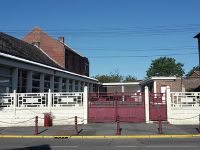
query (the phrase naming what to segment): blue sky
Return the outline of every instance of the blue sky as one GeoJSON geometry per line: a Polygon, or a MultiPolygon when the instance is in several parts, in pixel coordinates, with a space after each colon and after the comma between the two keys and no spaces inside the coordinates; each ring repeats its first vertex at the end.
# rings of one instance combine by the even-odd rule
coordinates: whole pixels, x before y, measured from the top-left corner
{"type": "Polygon", "coordinates": [[[28,32],[32,30],[35,26],[39,26],[43,30],[55,38],[61,35],[65,35],[65,42],[71,47],[78,51],[83,55],[89,58],[90,62],[90,75],[93,76],[99,74],[108,74],[117,70],[121,75],[133,75],[142,80],[146,75],[146,71],[150,65],[151,61],[162,56],[167,56],[175,58],[179,62],[184,64],[185,73],[187,72],[194,66],[198,65],[197,44],[197,40],[192,38],[200,31],[199,9],[200,1],[198,0],[112,0],[27,0],[20,0],[16,1],[10,0],[1,0],[1,7],[0,12],[1,16],[0,27],[0,31],[8,33],[16,37],[21,38],[28,32]]]}

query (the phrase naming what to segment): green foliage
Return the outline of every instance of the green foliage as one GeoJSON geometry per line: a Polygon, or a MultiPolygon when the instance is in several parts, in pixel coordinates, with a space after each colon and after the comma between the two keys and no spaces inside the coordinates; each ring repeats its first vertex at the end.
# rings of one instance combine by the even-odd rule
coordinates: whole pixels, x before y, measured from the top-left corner
{"type": "Polygon", "coordinates": [[[129,82],[137,80],[137,78],[135,76],[129,75],[125,77],[123,81],[124,82],[129,82]]]}
{"type": "Polygon", "coordinates": [[[124,77],[117,72],[119,71],[115,71],[114,73],[112,72],[108,75],[98,75],[94,76],[94,78],[100,80],[98,81],[104,83],[119,82],[128,82],[135,81],[136,79],[136,77],[129,75],[125,77],[124,77]]]}
{"type": "Polygon", "coordinates": [[[93,77],[99,80],[99,82],[106,83],[117,82],[121,82],[123,80],[123,76],[119,75],[119,74],[116,70],[113,74],[112,72],[108,75],[97,75],[93,77]]]}
{"type": "Polygon", "coordinates": [[[185,66],[181,63],[176,63],[176,60],[173,58],[164,57],[160,57],[160,58],[153,60],[149,68],[146,72],[146,74],[148,78],[154,76],[175,76],[179,77],[183,75],[184,73],[183,66],[185,66]]]}
{"type": "Polygon", "coordinates": [[[199,66],[196,66],[192,68],[186,75],[187,78],[192,75],[192,74],[194,71],[199,69],[199,66]]]}

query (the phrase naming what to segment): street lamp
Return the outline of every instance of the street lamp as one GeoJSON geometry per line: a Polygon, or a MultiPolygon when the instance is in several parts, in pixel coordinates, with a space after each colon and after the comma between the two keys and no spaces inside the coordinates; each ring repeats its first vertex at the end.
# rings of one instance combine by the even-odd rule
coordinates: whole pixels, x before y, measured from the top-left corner
{"type": "Polygon", "coordinates": [[[199,33],[195,36],[193,37],[198,39],[198,47],[199,59],[199,73],[200,71],[200,33],[199,33]]]}

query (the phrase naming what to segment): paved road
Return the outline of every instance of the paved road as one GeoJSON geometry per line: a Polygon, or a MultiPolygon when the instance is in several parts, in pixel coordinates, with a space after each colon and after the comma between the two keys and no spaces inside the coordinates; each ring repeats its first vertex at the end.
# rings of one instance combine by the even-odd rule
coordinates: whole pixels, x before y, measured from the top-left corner
{"type": "Polygon", "coordinates": [[[158,150],[162,149],[167,150],[199,150],[200,148],[200,138],[191,138],[193,139],[187,138],[189,139],[91,139],[38,139],[0,139],[0,149],[6,150],[9,149],[17,149],[30,150],[34,149],[51,150],[63,150],[67,149],[74,150],[103,150],[108,150],[106,149],[113,150],[113,149],[120,150],[120,149],[127,150],[133,149],[140,150],[158,150]]]}

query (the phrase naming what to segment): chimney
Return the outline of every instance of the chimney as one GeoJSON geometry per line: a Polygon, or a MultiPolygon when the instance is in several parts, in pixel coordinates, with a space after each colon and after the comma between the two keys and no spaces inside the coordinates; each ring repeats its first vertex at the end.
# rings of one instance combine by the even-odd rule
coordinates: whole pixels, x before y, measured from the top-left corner
{"type": "Polygon", "coordinates": [[[62,43],[64,43],[64,36],[61,36],[57,39],[62,43]]]}
{"type": "Polygon", "coordinates": [[[38,40],[37,42],[33,42],[32,44],[37,47],[40,47],[40,42],[38,40]]]}

